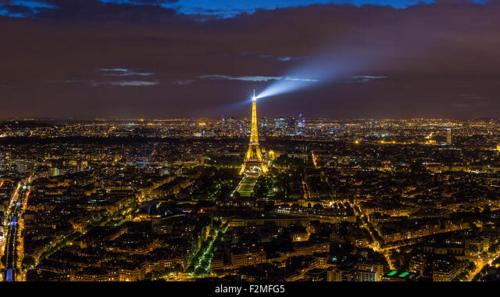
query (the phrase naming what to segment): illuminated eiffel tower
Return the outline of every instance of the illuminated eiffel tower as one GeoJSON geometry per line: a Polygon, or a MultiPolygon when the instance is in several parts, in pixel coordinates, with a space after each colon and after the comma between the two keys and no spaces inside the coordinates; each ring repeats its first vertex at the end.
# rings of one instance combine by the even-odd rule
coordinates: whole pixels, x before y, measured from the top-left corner
{"type": "Polygon", "coordinates": [[[244,161],[239,174],[249,173],[250,174],[264,174],[268,172],[268,167],[262,156],[262,152],[259,143],[258,131],[257,108],[257,98],[255,95],[255,89],[252,99],[252,109],[251,126],[251,130],[250,141],[248,149],[246,153],[244,161]]]}

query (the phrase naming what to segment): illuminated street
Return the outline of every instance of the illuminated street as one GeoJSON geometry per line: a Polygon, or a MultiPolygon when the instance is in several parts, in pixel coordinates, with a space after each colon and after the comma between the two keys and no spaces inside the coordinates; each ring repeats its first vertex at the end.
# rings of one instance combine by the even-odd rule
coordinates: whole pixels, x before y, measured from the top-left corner
{"type": "Polygon", "coordinates": [[[30,194],[30,184],[33,177],[31,176],[24,181],[19,183],[12,195],[6,217],[7,222],[3,225],[6,227],[7,233],[5,245],[5,253],[4,253],[6,261],[4,265],[5,269],[5,274],[4,279],[9,282],[12,282],[23,278],[20,257],[22,260],[23,243],[22,238],[23,222],[18,218],[22,218],[26,204],[30,194]]]}

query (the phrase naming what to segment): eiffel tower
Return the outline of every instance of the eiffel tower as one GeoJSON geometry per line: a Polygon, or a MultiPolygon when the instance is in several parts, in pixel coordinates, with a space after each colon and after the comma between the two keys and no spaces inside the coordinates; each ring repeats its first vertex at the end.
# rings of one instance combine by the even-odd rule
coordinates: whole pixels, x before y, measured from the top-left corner
{"type": "Polygon", "coordinates": [[[264,174],[268,172],[268,167],[262,156],[262,152],[259,144],[257,114],[257,98],[255,95],[255,89],[252,99],[252,109],[251,126],[251,130],[250,141],[248,149],[246,153],[244,161],[239,174],[249,173],[250,174],[258,174],[256,175],[264,174]]]}

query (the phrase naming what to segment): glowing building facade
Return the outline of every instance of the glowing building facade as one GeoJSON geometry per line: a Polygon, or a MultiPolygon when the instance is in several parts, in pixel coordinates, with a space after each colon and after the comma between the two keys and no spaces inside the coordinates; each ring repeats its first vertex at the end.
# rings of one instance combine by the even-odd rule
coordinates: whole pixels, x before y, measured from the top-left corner
{"type": "Polygon", "coordinates": [[[264,174],[268,172],[268,168],[266,163],[263,158],[261,149],[259,143],[258,129],[257,110],[257,98],[254,93],[252,100],[251,130],[249,147],[245,155],[244,161],[239,174],[249,173],[254,174],[264,174]]]}

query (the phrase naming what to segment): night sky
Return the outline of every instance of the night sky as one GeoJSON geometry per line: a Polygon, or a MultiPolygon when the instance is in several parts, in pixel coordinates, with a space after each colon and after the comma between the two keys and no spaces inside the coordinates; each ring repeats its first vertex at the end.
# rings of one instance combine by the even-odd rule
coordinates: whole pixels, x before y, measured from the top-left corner
{"type": "Polygon", "coordinates": [[[0,118],[50,117],[87,119],[98,117],[146,117],[150,118],[244,116],[249,114],[248,98],[254,87],[259,93],[278,81],[286,87],[304,83],[308,86],[260,100],[260,115],[270,116],[296,115],[300,112],[307,117],[355,118],[412,117],[471,118],[500,117],[500,1],[442,0],[438,1],[396,0],[228,0],[44,0],[0,0],[0,118]]]}

